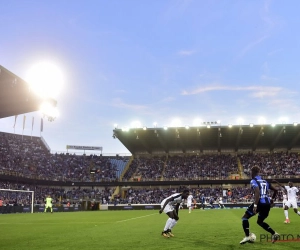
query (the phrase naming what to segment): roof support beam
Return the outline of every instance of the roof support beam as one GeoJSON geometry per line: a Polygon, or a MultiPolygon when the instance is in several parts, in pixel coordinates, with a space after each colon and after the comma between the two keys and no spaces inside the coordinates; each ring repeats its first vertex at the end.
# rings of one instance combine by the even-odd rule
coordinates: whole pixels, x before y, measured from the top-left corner
{"type": "Polygon", "coordinates": [[[263,129],[265,128],[261,127],[258,134],[257,134],[254,144],[252,148],[253,151],[255,151],[257,147],[257,145],[261,137],[264,136],[264,130],[263,129]]]}
{"type": "Polygon", "coordinates": [[[238,131],[237,137],[235,145],[235,151],[238,151],[241,137],[242,133],[243,135],[243,130],[241,126],[238,131]]]}
{"type": "Polygon", "coordinates": [[[162,140],[160,135],[159,134],[157,130],[154,130],[155,135],[157,138],[160,144],[163,148],[166,154],[167,153],[168,154],[169,153],[168,148],[164,141],[162,140]]]}
{"type": "Polygon", "coordinates": [[[285,129],[285,127],[282,127],[278,134],[276,136],[273,142],[272,143],[271,148],[270,146],[270,151],[273,151],[276,146],[276,145],[280,138],[282,134],[285,129]]]}
{"type": "Polygon", "coordinates": [[[290,144],[289,144],[287,149],[289,150],[293,148],[297,141],[299,140],[300,136],[300,132],[298,132],[298,133],[294,138],[290,144]]]}

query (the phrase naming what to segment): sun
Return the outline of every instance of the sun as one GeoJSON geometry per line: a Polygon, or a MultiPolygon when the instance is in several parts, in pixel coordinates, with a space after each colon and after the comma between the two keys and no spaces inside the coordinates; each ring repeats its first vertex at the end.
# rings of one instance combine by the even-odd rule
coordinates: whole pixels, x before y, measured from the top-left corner
{"type": "Polygon", "coordinates": [[[64,80],[63,74],[60,68],[56,64],[49,62],[43,61],[45,62],[40,62],[32,66],[29,70],[26,79],[25,79],[28,83],[30,87],[31,91],[35,92],[38,95],[43,98],[55,98],[59,95],[63,88],[64,80]]]}

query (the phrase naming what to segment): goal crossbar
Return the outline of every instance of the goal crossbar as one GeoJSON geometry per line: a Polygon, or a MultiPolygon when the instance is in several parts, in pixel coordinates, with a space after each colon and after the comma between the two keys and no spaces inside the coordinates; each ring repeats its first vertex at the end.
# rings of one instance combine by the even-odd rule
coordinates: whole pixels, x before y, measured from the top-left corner
{"type": "Polygon", "coordinates": [[[34,191],[22,190],[5,189],[0,189],[0,191],[16,192],[21,192],[32,193],[31,198],[31,213],[33,213],[34,201],[34,191]]]}

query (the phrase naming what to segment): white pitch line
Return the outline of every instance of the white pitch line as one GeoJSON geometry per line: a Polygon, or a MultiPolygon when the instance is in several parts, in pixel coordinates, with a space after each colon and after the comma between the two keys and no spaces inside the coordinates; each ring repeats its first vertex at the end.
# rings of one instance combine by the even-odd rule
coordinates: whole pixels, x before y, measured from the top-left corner
{"type": "MultiPolygon", "coordinates": [[[[44,224],[48,225],[52,224],[50,225],[61,225],[61,223],[59,222],[15,222],[17,223],[11,222],[0,222],[0,225],[30,225],[28,224],[37,225],[44,225],[44,224]]],[[[69,224],[95,224],[95,222],[66,222],[69,224]]],[[[97,224],[106,224],[111,223],[113,222],[97,222],[97,224]]]]}
{"type": "Polygon", "coordinates": [[[144,216],[136,217],[124,220],[118,221],[116,221],[116,223],[129,221],[129,220],[133,220],[141,218],[148,217],[159,213],[154,213],[152,214],[146,215],[144,216]]]}

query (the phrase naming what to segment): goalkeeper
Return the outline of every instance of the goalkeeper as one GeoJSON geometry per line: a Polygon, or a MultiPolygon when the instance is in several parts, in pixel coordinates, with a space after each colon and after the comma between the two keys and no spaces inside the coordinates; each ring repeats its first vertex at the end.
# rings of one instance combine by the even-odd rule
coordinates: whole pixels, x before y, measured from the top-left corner
{"type": "Polygon", "coordinates": [[[45,200],[45,207],[44,212],[46,212],[49,207],[52,214],[53,211],[52,206],[52,199],[50,195],[49,194],[45,200]]]}

